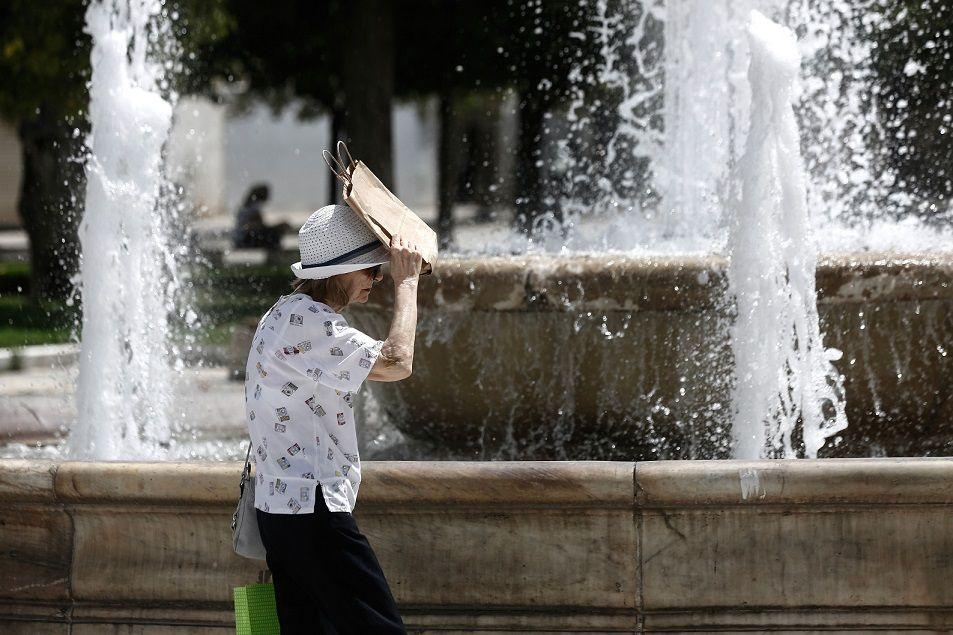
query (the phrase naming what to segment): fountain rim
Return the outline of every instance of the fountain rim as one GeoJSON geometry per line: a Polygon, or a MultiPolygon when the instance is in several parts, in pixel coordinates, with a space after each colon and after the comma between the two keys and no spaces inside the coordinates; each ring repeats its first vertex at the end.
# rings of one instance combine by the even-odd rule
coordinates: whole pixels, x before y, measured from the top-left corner
{"type": "MultiPolygon", "coordinates": [[[[709,266],[727,264],[728,258],[724,254],[695,252],[678,253],[610,250],[563,253],[540,252],[536,253],[502,254],[448,253],[439,258],[435,272],[438,276],[444,269],[490,264],[498,266],[529,267],[554,263],[576,264],[591,263],[615,263],[639,265],[650,264],[656,266],[696,264],[709,266]]],[[[867,266],[953,266],[953,246],[951,250],[930,250],[918,251],[896,250],[842,250],[818,253],[818,267],[867,266]]]]}
{"type": "MultiPolygon", "coordinates": [[[[653,255],[603,253],[586,255],[450,256],[437,261],[434,275],[420,278],[419,306],[425,311],[462,312],[564,312],[593,311],[607,312],[672,311],[723,308],[726,288],[727,259],[719,255],[657,256],[653,255]]],[[[953,251],[947,252],[849,252],[825,254],[819,258],[815,272],[819,304],[945,300],[953,300],[953,251]]],[[[373,311],[387,311],[391,305],[389,284],[372,296],[366,306],[373,311]]]]}
{"type": "MultiPolygon", "coordinates": [[[[773,460],[718,460],[631,462],[613,461],[366,461],[359,508],[368,509],[396,503],[417,506],[491,508],[532,505],[602,509],[624,508],[639,509],[693,507],[818,505],[944,505],[953,503],[953,457],[883,458],[773,460]]],[[[0,502],[27,503],[229,507],[236,501],[242,462],[157,462],[65,461],[0,459],[0,502]]]]}

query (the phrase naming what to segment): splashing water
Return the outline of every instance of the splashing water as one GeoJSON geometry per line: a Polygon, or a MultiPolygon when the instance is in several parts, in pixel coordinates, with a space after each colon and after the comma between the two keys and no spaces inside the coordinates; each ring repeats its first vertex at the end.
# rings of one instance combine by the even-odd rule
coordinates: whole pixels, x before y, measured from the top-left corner
{"type": "Polygon", "coordinates": [[[733,161],[732,151],[735,138],[733,109],[741,102],[736,97],[741,83],[733,73],[739,46],[729,46],[730,33],[737,31],[736,2],[676,3],[666,6],[665,36],[666,48],[664,126],[670,133],[665,136],[665,151],[659,158],[655,171],[663,201],[662,216],[666,224],[666,234],[672,236],[696,235],[711,243],[717,244],[728,173],[733,161]]]}
{"type": "Polygon", "coordinates": [[[898,178],[887,154],[877,96],[880,82],[874,67],[875,34],[882,19],[883,0],[721,0],[714,2],[678,2],[667,0],[591,0],[590,21],[571,37],[597,46],[595,59],[580,59],[571,72],[566,134],[557,143],[558,169],[552,176],[565,222],[540,223],[530,251],[568,252],[723,253],[727,237],[724,220],[733,170],[744,145],[751,101],[745,71],[749,52],[743,29],[753,8],[801,33],[798,91],[793,97],[809,179],[805,182],[814,228],[822,230],[823,251],[888,250],[948,250],[950,232],[912,216],[917,198],[898,178]]]}
{"type": "Polygon", "coordinates": [[[909,211],[911,207],[910,195],[898,186],[895,170],[875,149],[883,144],[884,131],[877,110],[877,95],[879,91],[873,66],[875,42],[871,36],[881,19],[880,0],[791,0],[787,10],[790,25],[798,25],[803,34],[798,44],[804,60],[800,85],[801,92],[795,107],[801,126],[808,134],[802,135],[802,146],[806,167],[813,177],[808,184],[808,202],[811,209],[823,210],[828,223],[835,226],[861,223],[870,227],[880,218],[909,211]]]}
{"type": "Polygon", "coordinates": [[[762,458],[766,453],[786,457],[796,456],[792,435],[799,424],[803,430],[804,454],[814,458],[827,437],[847,427],[842,396],[842,379],[831,362],[840,358],[840,351],[823,348],[816,303],[815,274],[817,254],[807,208],[806,177],[800,153],[798,129],[792,106],[792,91],[800,63],[795,34],[753,10],[748,30],[751,59],[748,73],[751,89],[751,117],[745,151],[738,164],[738,202],[732,205],[728,244],[730,259],[728,279],[738,312],[731,330],[736,379],[733,395],[736,413],[733,433],[738,458],[762,458]]]}
{"type": "Polygon", "coordinates": [[[162,150],[170,132],[174,98],[164,98],[160,92],[166,86],[161,65],[152,59],[152,53],[164,37],[159,0],[95,0],[86,11],[86,30],[93,38],[90,108],[91,131],[88,140],[86,211],[80,230],[82,253],[80,286],[83,300],[82,340],[77,398],[78,420],[71,431],[67,447],[71,458],[147,458],[160,456],[170,440],[172,427],[168,413],[171,380],[168,313],[173,309],[174,263],[167,239],[167,222],[160,199],[162,183],[162,150]]]}

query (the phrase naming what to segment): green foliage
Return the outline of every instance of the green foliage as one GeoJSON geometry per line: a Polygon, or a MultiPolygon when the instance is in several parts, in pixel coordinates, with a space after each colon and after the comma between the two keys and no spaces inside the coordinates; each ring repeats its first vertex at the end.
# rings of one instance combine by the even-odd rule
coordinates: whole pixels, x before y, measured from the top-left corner
{"type": "Polygon", "coordinates": [[[78,313],[73,309],[60,302],[35,302],[26,295],[3,293],[0,296],[0,347],[7,347],[68,342],[78,313]]]}
{"type": "Polygon", "coordinates": [[[28,276],[30,272],[30,267],[29,263],[20,261],[14,261],[10,262],[0,262],[0,279],[4,279],[10,276],[28,276]]]}
{"type": "MultiPolygon", "coordinates": [[[[394,53],[396,98],[412,98],[450,91],[486,90],[515,88],[523,92],[537,92],[541,80],[548,80],[543,99],[560,94],[579,45],[568,37],[568,32],[585,28],[587,7],[577,1],[559,0],[538,3],[507,0],[403,0],[394,9],[395,48],[394,53]]],[[[246,96],[264,100],[278,111],[294,101],[301,109],[299,114],[306,116],[329,109],[340,100],[342,56],[360,55],[360,51],[345,51],[338,45],[342,11],[348,10],[347,2],[290,0],[277,9],[272,5],[254,0],[227,0],[231,19],[222,21],[227,35],[209,42],[198,54],[201,68],[197,76],[207,82],[214,76],[248,83],[246,96]]]]}
{"type": "Polygon", "coordinates": [[[179,0],[172,5],[170,13],[176,15],[174,33],[180,48],[183,65],[174,79],[176,87],[184,94],[203,94],[214,97],[214,80],[219,76],[228,79],[227,64],[221,65],[212,53],[222,40],[226,38],[236,27],[236,21],[225,0],[179,0]]]}
{"type": "Polygon", "coordinates": [[[16,122],[33,119],[40,109],[46,109],[56,117],[75,115],[82,111],[87,102],[85,87],[89,66],[90,38],[83,32],[84,0],[57,0],[53,2],[38,2],[34,0],[7,0],[0,4],[0,117],[16,122]]]}
{"type": "MultiPolygon", "coordinates": [[[[201,322],[200,342],[211,344],[228,344],[232,326],[252,318],[258,318],[267,310],[278,296],[290,292],[288,267],[263,265],[220,267],[195,272],[193,300],[201,322]]],[[[81,317],[79,306],[68,307],[63,301],[47,301],[37,302],[30,298],[22,284],[30,278],[29,266],[23,263],[0,263],[0,347],[12,347],[70,341],[74,326],[81,317]]],[[[180,336],[191,330],[178,320],[173,320],[173,330],[180,336]]]]}
{"type": "Polygon", "coordinates": [[[200,65],[195,77],[208,85],[216,77],[229,81],[241,81],[249,87],[244,96],[262,100],[278,111],[294,100],[303,106],[304,114],[316,112],[332,104],[340,82],[336,69],[340,68],[340,51],[335,51],[329,39],[334,37],[334,19],[343,6],[337,1],[317,2],[306,0],[288,0],[279,7],[256,0],[227,0],[227,18],[220,23],[225,29],[221,37],[211,39],[196,52],[200,65]]]}
{"type": "MultiPolygon", "coordinates": [[[[7,0],[0,4],[0,117],[17,123],[34,119],[43,109],[50,118],[73,117],[83,114],[88,102],[86,84],[90,75],[91,38],[84,31],[85,13],[89,0],[7,0]]],[[[200,54],[226,35],[233,24],[233,19],[225,5],[225,0],[179,0],[167,9],[169,15],[175,14],[174,33],[179,42],[188,71],[180,79],[180,88],[188,92],[205,92],[210,76],[200,61],[200,54]]]]}
{"type": "Polygon", "coordinates": [[[22,262],[16,262],[14,263],[0,263],[0,297],[7,295],[11,295],[20,293],[27,294],[30,290],[30,268],[28,263],[22,262]]]}
{"type": "Polygon", "coordinates": [[[429,94],[452,90],[514,88],[522,92],[537,92],[541,80],[546,80],[547,90],[558,96],[565,87],[571,65],[581,44],[569,37],[569,32],[586,30],[588,8],[585,2],[558,0],[535,2],[504,0],[487,0],[482,2],[434,0],[416,0],[404,4],[397,14],[396,84],[401,94],[429,94]]]}
{"type": "Polygon", "coordinates": [[[212,268],[204,271],[196,272],[194,279],[194,300],[200,320],[204,327],[212,329],[240,322],[249,317],[260,317],[274,302],[279,295],[289,293],[291,277],[288,268],[284,266],[261,265],[259,266],[233,266],[212,268]]]}
{"type": "Polygon", "coordinates": [[[57,328],[7,327],[0,325],[0,348],[15,348],[38,345],[67,343],[71,341],[71,329],[57,328]]]}

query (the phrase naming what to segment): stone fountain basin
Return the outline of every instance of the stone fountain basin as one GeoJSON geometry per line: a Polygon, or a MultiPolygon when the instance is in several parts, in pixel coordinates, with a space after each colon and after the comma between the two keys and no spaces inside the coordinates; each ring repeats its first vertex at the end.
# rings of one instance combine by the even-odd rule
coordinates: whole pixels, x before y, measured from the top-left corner
{"type": "MultiPolygon", "coordinates": [[[[722,632],[783,630],[789,632],[941,631],[953,628],[953,514],[953,459],[832,459],[815,461],[499,462],[367,462],[356,517],[378,554],[409,628],[417,632],[722,632]]],[[[7,634],[224,633],[232,629],[231,587],[255,582],[263,565],[232,554],[229,525],[241,465],[234,463],[101,463],[0,460],[0,631],[7,634]]]]}
{"type": "MultiPolygon", "coordinates": [[[[731,308],[725,303],[725,260],[717,256],[656,258],[604,255],[588,257],[547,257],[448,258],[440,261],[435,275],[422,278],[419,294],[421,308],[413,377],[394,384],[372,384],[371,390],[384,412],[407,436],[431,443],[449,456],[483,458],[580,459],[727,458],[731,424],[730,391],[731,354],[725,334],[731,308]]],[[[837,368],[845,375],[849,429],[822,449],[821,456],[917,456],[949,453],[953,436],[953,405],[948,388],[953,380],[953,254],[848,253],[824,256],[817,269],[818,302],[826,344],[844,351],[837,368]]],[[[380,337],[386,336],[392,299],[390,284],[383,284],[367,306],[350,309],[361,326],[380,337]]]]}

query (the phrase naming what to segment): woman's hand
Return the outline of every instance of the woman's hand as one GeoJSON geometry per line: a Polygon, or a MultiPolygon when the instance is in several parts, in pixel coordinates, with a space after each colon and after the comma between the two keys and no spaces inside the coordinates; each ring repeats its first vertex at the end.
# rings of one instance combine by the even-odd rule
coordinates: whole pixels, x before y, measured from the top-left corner
{"type": "Polygon", "coordinates": [[[405,243],[401,236],[393,235],[390,242],[391,274],[395,285],[399,285],[405,281],[410,280],[415,281],[419,276],[422,265],[422,257],[420,251],[413,244],[405,243]]]}

